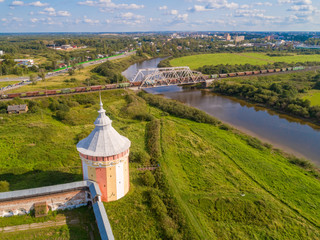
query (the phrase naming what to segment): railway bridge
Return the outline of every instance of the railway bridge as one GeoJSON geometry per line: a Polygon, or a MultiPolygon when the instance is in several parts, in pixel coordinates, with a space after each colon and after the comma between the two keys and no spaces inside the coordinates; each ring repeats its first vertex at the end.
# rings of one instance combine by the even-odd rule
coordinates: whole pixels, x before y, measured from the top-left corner
{"type": "Polygon", "coordinates": [[[173,85],[179,85],[199,83],[206,83],[209,81],[208,77],[197,71],[193,71],[188,67],[170,67],[166,68],[156,68],[140,69],[132,79],[131,81],[131,85],[145,88],[148,87],[153,87],[173,85]]]}

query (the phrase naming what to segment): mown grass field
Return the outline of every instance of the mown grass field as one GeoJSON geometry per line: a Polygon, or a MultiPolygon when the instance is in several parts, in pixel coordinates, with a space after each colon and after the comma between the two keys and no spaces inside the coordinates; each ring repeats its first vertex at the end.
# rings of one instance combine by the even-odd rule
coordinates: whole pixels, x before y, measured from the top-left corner
{"type": "Polygon", "coordinates": [[[308,93],[303,95],[302,97],[303,99],[307,99],[310,100],[311,104],[311,105],[315,106],[316,105],[320,106],[320,91],[318,90],[310,90],[308,93]]]}
{"type": "MultiPolygon", "coordinates": [[[[160,170],[164,177],[165,184],[174,201],[173,205],[167,205],[168,212],[175,206],[182,214],[180,221],[172,217],[179,224],[183,219],[183,227],[189,229],[190,235],[182,235],[180,239],[320,239],[320,183],[314,173],[301,168],[293,164],[278,151],[263,145],[251,138],[225,126],[201,123],[172,116],[161,110],[145,103],[141,98],[137,98],[135,105],[126,101],[128,92],[124,90],[104,91],[102,97],[107,114],[113,121],[113,125],[118,132],[132,140],[131,153],[139,152],[146,153],[146,132],[148,121],[133,118],[131,114],[137,114],[140,105],[149,114],[160,121],[160,146],[162,155],[159,159],[160,170]]],[[[91,93],[82,96],[82,100],[87,98],[96,99],[95,103],[77,104],[73,101],[81,95],[59,97],[54,99],[69,99],[70,110],[67,114],[67,121],[60,121],[49,108],[50,100],[41,100],[41,105],[36,112],[18,115],[0,114],[0,153],[0,180],[8,181],[12,190],[69,182],[82,179],[81,164],[76,148],[76,143],[90,133],[94,127],[93,122],[97,116],[98,102],[98,93],[91,93]]],[[[170,223],[160,222],[152,207],[147,193],[151,191],[163,191],[156,186],[146,186],[141,180],[143,172],[136,170],[141,163],[130,161],[130,191],[125,197],[118,201],[104,204],[116,239],[164,239],[163,231],[170,223]]],[[[72,239],[69,233],[73,231],[68,225],[68,230],[62,230],[54,239],[72,239]]],[[[49,230],[40,230],[34,239],[44,239],[49,230]]]]}
{"type": "Polygon", "coordinates": [[[13,84],[21,82],[19,81],[11,81],[9,82],[0,82],[0,88],[13,84]]]}
{"type": "Polygon", "coordinates": [[[291,56],[271,57],[263,53],[220,53],[216,54],[204,54],[188,56],[183,57],[170,60],[170,64],[173,66],[188,66],[192,69],[196,69],[205,65],[210,65],[227,64],[231,65],[240,64],[265,65],[269,63],[280,62],[294,63],[298,62],[315,61],[320,61],[320,55],[297,55],[291,56]]]}

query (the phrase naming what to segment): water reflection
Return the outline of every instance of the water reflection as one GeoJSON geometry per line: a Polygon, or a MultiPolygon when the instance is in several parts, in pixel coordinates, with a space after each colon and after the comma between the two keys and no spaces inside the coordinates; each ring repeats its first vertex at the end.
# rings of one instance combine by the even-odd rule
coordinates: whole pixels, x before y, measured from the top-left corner
{"type": "Polygon", "coordinates": [[[184,90],[179,87],[175,86],[173,87],[167,87],[147,89],[148,92],[155,94],[162,94],[168,98],[175,99],[202,110],[219,119],[234,126],[239,129],[282,148],[287,151],[311,160],[320,166],[320,134],[319,127],[313,125],[284,115],[278,114],[270,110],[251,104],[228,97],[222,96],[215,94],[197,90],[184,90]]]}
{"type": "MultiPolygon", "coordinates": [[[[296,155],[304,157],[311,160],[320,167],[320,134],[319,127],[285,115],[279,114],[267,109],[232,98],[202,91],[196,90],[185,90],[177,86],[171,86],[167,87],[163,87],[149,88],[145,90],[154,94],[162,94],[167,98],[175,99],[202,110],[224,122],[228,123],[243,131],[248,133],[296,155]]],[[[157,67],[158,63],[165,58],[157,58],[132,65],[122,74],[131,80],[138,70],[142,68],[152,68],[157,67]]]]}

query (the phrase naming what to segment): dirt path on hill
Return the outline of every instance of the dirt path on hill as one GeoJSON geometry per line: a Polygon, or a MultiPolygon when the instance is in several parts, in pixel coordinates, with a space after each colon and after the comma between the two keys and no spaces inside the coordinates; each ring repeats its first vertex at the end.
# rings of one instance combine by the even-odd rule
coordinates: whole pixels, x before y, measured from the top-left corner
{"type": "Polygon", "coordinates": [[[51,221],[39,223],[35,223],[20,225],[4,227],[0,228],[0,230],[2,233],[6,233],[19,231],[23,231],[32,229],[38,229],[51,227],[67,225],[74,225],[79,223],[79,220],[77,219],[72,219],[67,221],[67,219],[62,219],[64,220],[55,221],[51,221]]]}
{"type": "Polygon", "coordinates": [[[263,61],[268,62],[276,63],[275,62],[275,61],[265,59],[257,57],[249,56],[248,56],[244,54],[239,53],[235,53],[235,54],[240,56],[254,59],[263,61]]]}

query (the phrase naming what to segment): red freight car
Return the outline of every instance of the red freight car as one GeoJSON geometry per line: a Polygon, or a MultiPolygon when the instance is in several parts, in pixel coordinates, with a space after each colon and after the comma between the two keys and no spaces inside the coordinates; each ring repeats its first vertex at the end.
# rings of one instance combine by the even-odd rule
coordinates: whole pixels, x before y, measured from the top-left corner
{"type": "Polygon", "coordinates": [[[246,70],[245,75],[252,75],[252,71],[247,71],[246,70]]]}
{"type": "Polygon", "coordinates": [[[13,94],[8,94],[8,98],[11,98],[20,97],[21,93],[11,93],[13,94]]]}
{"type": "Polygon", "coordinates": [[[27,92],[26,95],[27,97],[38,96],[39,95],[39,91],[34,91],[36,92],[27,92]]]}
{"type": "Polygon", "coordinates": [[[117,88],[117,85],[115,84],[107,84],[109,85],[105,85],[106,89],[113,89],[117,88]]]}
{"type": "Polygon", "coordinates": [[[227,76],[227,74],[219,74],[219,77],[222,78],[226,78],[227,76]]]}
{"type": "Polygon", "coordinates": [[[131,86],[140,86],[141,84],[141,82],[133,82],[132,81],[131,86]]]}
{"type": "Polygon", "coordinates": [[[263,74],[267,73],[269,71],[265,70],[261,70],[260,73],[263,74]]]}
{"type": "Polygon", "coordinates": [[[101,90],[101,85],[97,85],[99,86],[92,86],[90,87],[91,91],[94,91],[101,90]]]}
{"type": "Polygon", "coordinates": [[[240,76],[244,76],[245,74],[245,72],[238,72],[237,75],[240,76]]]}
{"type": "Polygon", "coordinates": [[[46,93],[46,95],[52,95],[56,94],[56,90],[47,90],[46,93]]]}
{"type": "Polygon", "coordinates": [[[238,74],[234,73],[229,73],[228,76],[230,77],[234,77],[238,74]]]}
{"type": "Polygon", "coordinates": [[[267,71],[268,73],[272,73],[276,71],[273,69],[268,69],[267,71]]]}
{"type": "Polygon", "coordinates": [[[83,92],[87,91],[87,88],[85,87],[77,87],[76,89],[75,87],[75,92],[83,92]]]}
{"type": "Polygon", "coordinates": [[[254,75],[259,74],[260,74],[260,71],[253,71],[253,73],[254,75]]]}

